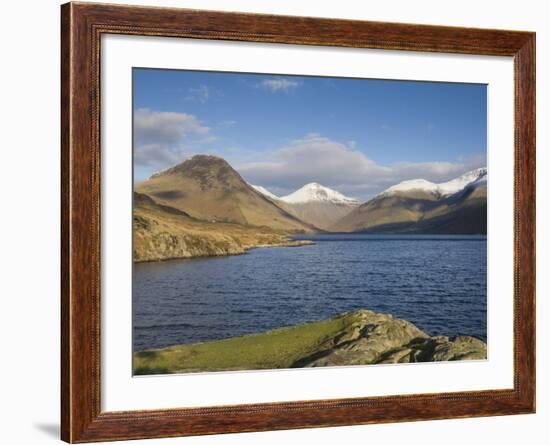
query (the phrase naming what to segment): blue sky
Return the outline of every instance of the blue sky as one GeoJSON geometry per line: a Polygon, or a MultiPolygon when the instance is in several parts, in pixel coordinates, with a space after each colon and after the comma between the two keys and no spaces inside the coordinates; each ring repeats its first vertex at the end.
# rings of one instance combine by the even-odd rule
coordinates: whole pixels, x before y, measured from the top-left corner
{"type": "Polygon", "coordinates": [[[154,172],[175,164],[194,154],[207,153],[223,157],[251,183],[263,186],[280,195],[288,193],[308,182],[315,181],[351,196],[365,199],[402,180],[422,178],[438,182],[450,179],[474,168],[486,165],[486,85],[446,83],[222,73],[173,70],[133,69],[134,106],[134,172],[136,181],[146,179],[154,172]]]}

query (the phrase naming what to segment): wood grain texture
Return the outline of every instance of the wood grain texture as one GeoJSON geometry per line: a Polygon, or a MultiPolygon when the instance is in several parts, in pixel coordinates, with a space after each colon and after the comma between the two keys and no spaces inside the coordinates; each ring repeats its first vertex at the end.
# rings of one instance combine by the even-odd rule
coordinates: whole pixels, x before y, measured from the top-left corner
{"type": "Polygon", "coordinates": [[[61,187],[62,215],[61,272],[61,354],[61,436],[66,442],[83,442],[329,426],[465,417],[532,413],[535,409],[535,34],[526,32],[459,28],[312,18],[230,13],[164,8],[70,3],[62,6],[61,35],[62,168],[61,187]],[[247,405],[193,409],[120,412],[100,412],[100,147],[99,143],[100,83],[99,75],[100,39],[103,33],[348,47],[513,56],[515,69],[515,154],[514,349],[514,389],[503,390],[247,405]]]}

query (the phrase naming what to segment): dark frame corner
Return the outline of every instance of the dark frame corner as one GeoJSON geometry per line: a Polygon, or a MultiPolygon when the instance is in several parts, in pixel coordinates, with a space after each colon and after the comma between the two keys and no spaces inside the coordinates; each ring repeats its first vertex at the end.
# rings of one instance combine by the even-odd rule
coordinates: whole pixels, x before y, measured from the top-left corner
{"type": "Polygon", "coordinates": [[[535,33],[297,17],[84,3],[68,3],[61,6],[61,167],[62,233],[61,256],[61,353],[61,437],[69,443],[330,426],[529,413],[535,410],[535,33]],[[514,389],[502,390],[245,405],[221,407],[122,412],[102,412],[100,406],[100,155],[99,132],[100,94],[99,76],[101,35],[105,33],[313,45],[509,56],[514,57],[515,81],[515,140],[514,363],[514,389]]]}

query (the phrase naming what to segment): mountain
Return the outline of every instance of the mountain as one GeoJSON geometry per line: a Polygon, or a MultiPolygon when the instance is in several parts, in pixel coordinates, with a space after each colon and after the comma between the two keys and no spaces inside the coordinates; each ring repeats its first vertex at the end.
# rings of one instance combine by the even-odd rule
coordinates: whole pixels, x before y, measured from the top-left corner
{"type": "Polygon", "coordinates": [[[421,179],[405,181],[391,187],[354,210],[331,226],[329,230],[337,232],[413,233],[454,234],[485,234],[487,230],[487,169],[483,168],[468,172],[461,176],[445,183],[437,184],[421,179]]]}
{"type": "Polygon", "coordinates": [[[402,182],[389,188],[379,195],[387,195],[400,194],[417,191],[430,193],[438,197],[445,197],[450,196],[462,190],[467,186],[474,183],[486,181],[487,173],[487,168],[483,167],[467,172],[459,177],[444,183],[437,184],[423,179],[417,179],[402,182]]]}
{"type": "Polygon", "coordinates": [[[334,204],[357,205],[360,203],[356,199],[347,197],[340,193],[327,187],[325,187],[317,183],[310,183],[305,185],[296,191],[286,196],[280,198],[282,201],[290,204],[300,204],[314,202],[329,202],[334,204]]]}
{"type": "Polygon", "coordinates": [[[259,227],[264,226],[274,229],[295,232],[310,232],[316,230],[316,228],[300,220],[251,187],[224,159],[214,156],[196,155],[171,168],[155,174],[145,181],[135,185],[135,191],[150,196],[159,204],[171,207],[184,212],[193,218],[211,222],[226,222],[259,227]]]}
{"type": "Polygon", "coordinates": [[[327,230],[330,226],[353,210],[361,203],[354,198],[350,198],[334,190],[316,183],[310,183],[305,185],[296,191],[288,195],[279,198],[268,190],[260,186],[252,186],[258,191],[274,201],[277,205],[298,218],[323,230],[327,230]]]}

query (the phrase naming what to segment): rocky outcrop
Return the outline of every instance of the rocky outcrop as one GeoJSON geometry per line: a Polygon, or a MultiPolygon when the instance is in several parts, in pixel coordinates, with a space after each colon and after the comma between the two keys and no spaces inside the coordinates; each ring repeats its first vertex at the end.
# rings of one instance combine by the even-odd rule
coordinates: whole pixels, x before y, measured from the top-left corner
{"type": "Polygon", "coordinates": [[[179,258],[188,258],[210,256],[217,256],[241,254],[245,253],[245,246],[240,245],[236,240],[230,237],[220,236],[199,236],[189,233],[173,233],[175,231],[155,230],[159,224],[157,220],[140,217],[134,217],[134,262],[156,261],[179,258]]]}
{"type": "Polygon", "coordinates": [[[244,254],[250,249],[262,247],[297,247],[312,244],[310,241],[292,240],[282,236],[259,236],[255,242],[244,242],[237,237],[222,233],[200,234],[186,233],[170,231],[141,230],[136,226],[145,224],[152,225],[157,225],[158,221],[141,218],[135,218],[134,233],[134,262],[158,261],[174,259],[234,255],[244,254]]]}
{"type": "Polygon", "coordinates": [[[445,336],[438,336],[425,339],[414,339],[406,345],[395,349],[381,356],[377,363],[407,363],[416,362],[470,360],[475,360],[486,359],[487,352],[485,343],[479,339],[467,336],[458,336],[449,338],[445,336]]]}
{"type": "Polygon", "coordinates": [[[304,367],[373,364],[386,363],[403,363],[482,359],[486,359],[486,344],[481,340],[467,336],[446,337],[442,336],[431,337],[411,323],[407,321],[395,318],[389,314],[376,313],[368,310],[360,310],[353,313],[356,317],[356,321],[341,335],[333,339],[332,344],[321,350],[296,362],[293,366],[304,367]]]}

